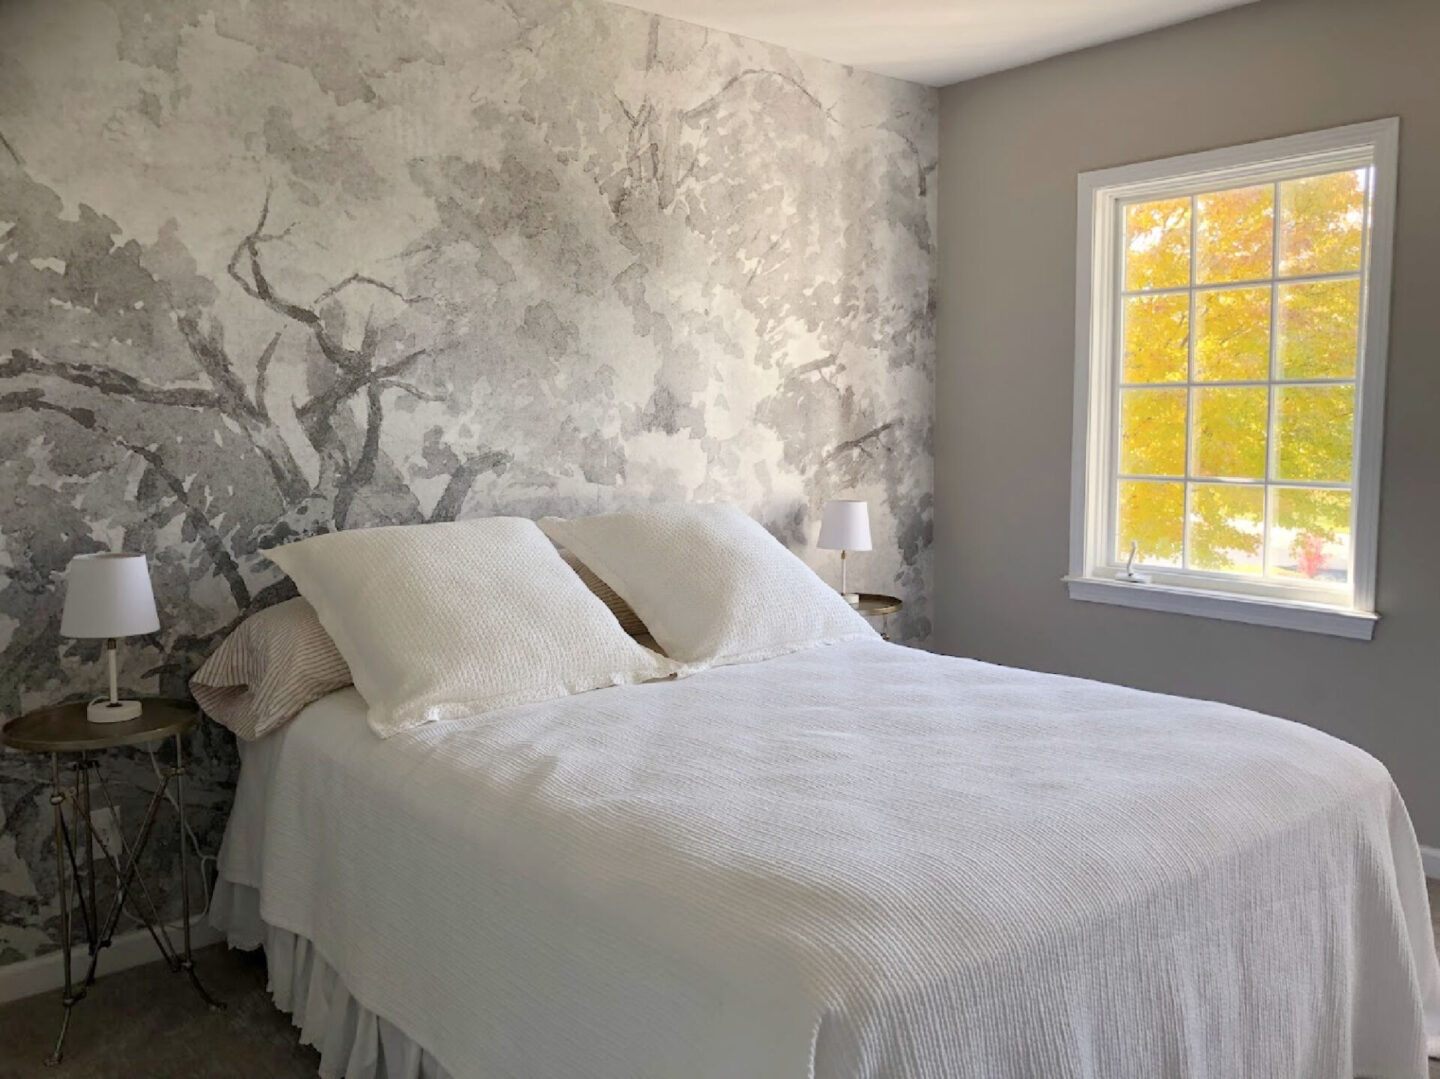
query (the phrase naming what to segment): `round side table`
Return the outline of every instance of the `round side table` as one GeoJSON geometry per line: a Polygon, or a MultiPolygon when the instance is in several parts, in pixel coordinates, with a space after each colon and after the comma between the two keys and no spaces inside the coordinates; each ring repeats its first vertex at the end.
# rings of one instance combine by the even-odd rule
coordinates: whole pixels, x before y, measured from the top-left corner
{"type": "Polygon", "coordinates": [[[899,612],[903,607],[903,600],[897,597],[882,594],[860,593],[856,609],[861,614],[867,617],[879,617],[881,621],[881,637],[888,642],[891,638],[888,633],[888,616],[899,612]]]}
{"type": "Polygon", "coordinates": [[[64,977],[63,1016],[54,1051],[46,1064],[60,1063],[72,1009],[94,983],[100,950],[110,945],[122,910],[127,905],[146,927],[167,965],[175,972],[184,971],[200,997],[211,1007],[223,1007],[205,989],[195,972],[191,948],[189,887],[184,816],[184,735],[200,718],[195,704],[182,700],[152,697],[142,699],[142,714],[133,720],[107,724],[89,723],[84,701],[35,710],[8,722],[0,732],[0,743],[18,751],[48,754],[50,758],[55,855],[59,893],[64,977]],[[131,843],[120,837],[120,850],[111,851],[93,825],[92,771],[112,813],[115,808],[95,751],[148,744],[174,737],[175,766],[161,770],[160,780],[149,801],[139,832],[131,843]],[[182,907],[182,949],[177,952],[138,872],[138,864],[171,783],[180,820],[178,861],[182,907]],[[94,848],[97,842],[105,859],[117,867],[116,891],[104,919],[97,908],[94,848]],[[71,966],[72,912],[77,901],[89,951],[88,966],[80,986],[74,986],[71,966]],[[72,755],[73,787],[66,789],[61,782],[61,754],[72,755]],[[144,902],[130,890],[138,881],[144,902]]]}

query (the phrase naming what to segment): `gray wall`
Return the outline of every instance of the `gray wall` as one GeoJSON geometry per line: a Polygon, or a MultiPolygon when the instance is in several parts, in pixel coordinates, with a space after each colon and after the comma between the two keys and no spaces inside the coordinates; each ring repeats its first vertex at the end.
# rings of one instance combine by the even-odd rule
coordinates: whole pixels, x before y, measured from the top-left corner
{"type": "Polygon", "coordinates": [[[1407,801],[1422,842],[1440,846],[1440,346],[1436,318],[1440,294],[1440,4],[1431,0],[1267,0],[1226,13],[945,89],[941,101],[941,248],[936,447],[936,640],[944,651],[1234,703],[1312,724],[1369,750],[1389,766],[1407,801]],[[1082,171],[1393,115],[1402,121],[1378,583],[1379,624],[1372,643],[1070,601],[1060,580],[1067,566],[1074,327],[1076,176],[1082,171]]]}
{"type": "MultiPolygon", "coordinates": [[[[287,582],[258,550],[315,530],[493,514],[577,514],[653,499],[729,499],[742,505],[829,576],[839,561],[811,546],[824,500],[853,494],[870,499],[877,537],[857,580],[908,598],[901,633],[928,636],[937,92],[593,0],[440,0],[358,6],[350,0],[7,0],[0,16],[0,715],[95,691],[97,647],[58,636],[64,568],[73,553],[117,547],[150,554],[163,631],[124,647],[126,688],[184,693],[187,674],[241,616],[289,593],[287,582]]],[[[53,948],[57,923],[43,766],[31,756],[0,754],[0,964],[53,948]]],[[[207,724],[192,748],[194,821],[205,846],[216,847],[235,775],[228,735],[207,724]]],[[[128,778],[150,783],[148,759],[121,755],[128,778]]],[[[173,831],[152,850],[174,856],[173,831]]]]}

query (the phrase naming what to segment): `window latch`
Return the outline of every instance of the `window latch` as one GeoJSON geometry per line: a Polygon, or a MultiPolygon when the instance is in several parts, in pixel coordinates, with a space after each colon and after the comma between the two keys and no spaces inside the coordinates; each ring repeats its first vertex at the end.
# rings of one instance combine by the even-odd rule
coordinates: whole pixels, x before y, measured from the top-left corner
{"type": "Polygon", "coordinates": [[[1132,539],[1128,558],[1124,569],[1114,575],[1117,580],[1132,583],[1150,583],[1150,576],[1135,571],[1134,566],[1138,550],[1138,541],[1132,539]]]}

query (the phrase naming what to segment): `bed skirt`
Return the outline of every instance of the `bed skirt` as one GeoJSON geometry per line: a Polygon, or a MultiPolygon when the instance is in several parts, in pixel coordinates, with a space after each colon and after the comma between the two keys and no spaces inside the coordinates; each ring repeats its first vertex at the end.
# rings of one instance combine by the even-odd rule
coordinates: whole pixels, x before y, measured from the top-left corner
{"type": "Polygon", "coordinates": [[[264,948],[268,971],[268,989],[276,1006],[290,1015],[300,1034],[300,1043],[315,1047],[322,1056],[317,1074],[328,1079],[454,1079],[436,1058],[391,1022],[362,1005],[308,939],[264,923],[260,915],[260,894],[256,889],[219,878],[210,905],[209,923],[224,933],[230,947],[245,950],[264,948]]]}

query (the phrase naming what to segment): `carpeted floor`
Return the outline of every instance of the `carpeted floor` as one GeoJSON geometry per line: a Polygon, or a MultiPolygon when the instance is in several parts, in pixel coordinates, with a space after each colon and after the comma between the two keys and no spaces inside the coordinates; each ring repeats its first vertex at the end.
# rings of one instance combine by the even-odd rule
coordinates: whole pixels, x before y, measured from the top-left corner
{"type": "Polygon", "coordinates": [[[266,991],[265,963],[261,952],[239,952],[217,945],[196,951],[196,969],[208,991],[227,1004],[225,1010],[212,1012],[192,990],[183,974],[173,974],[157,962],[100,978],[75,1008],[61,1065],[45,1067],[61,1014],[58,991],[0,1006],[0,1079],[232,1079],[312,1079],[317,1073],[319,1054],[299,1044],[288,1016],[275,1008],[266,991]]]}
{"type": "MultiPolygon", "coordinates": [[[[58,994],[46,994],[0,1006],[0,1079],[39,1077],[56,1079],[308,1079],[317,1073],[318,1053],[300,1046],[287,1016],[274,1007],[265,990],[265,968],[261,954],[234,952],[218,945],[196,953],[197,968],[208,990],[228,1004],[224,1011],[209,1011],[182,977],[155,963],[101,978],[75,1010],[63,1063],[55,1068],[44,1067],[59,1019],[58,994]]],[[[1440,882],[1430,881],[1431,912],[1440,936],[1440,882]]],[[[1440,1062],[1430,1062],[1430,1079],[1440,1079],[1440,1062]]]]}

